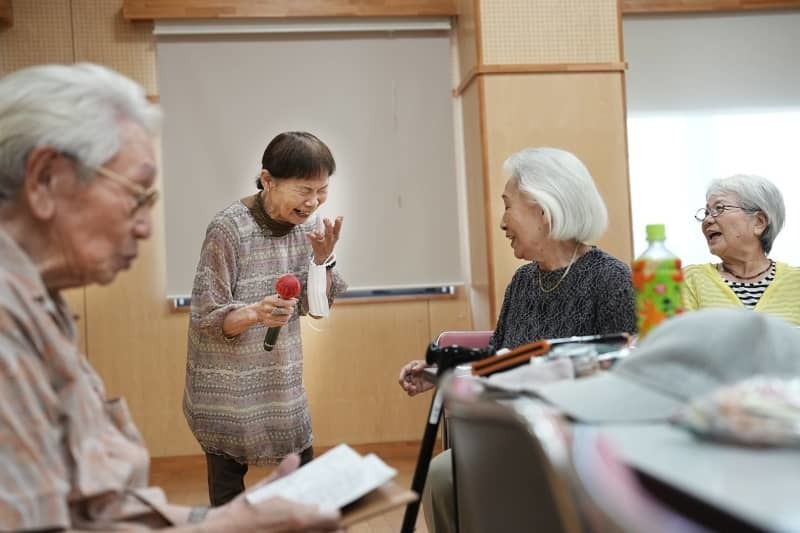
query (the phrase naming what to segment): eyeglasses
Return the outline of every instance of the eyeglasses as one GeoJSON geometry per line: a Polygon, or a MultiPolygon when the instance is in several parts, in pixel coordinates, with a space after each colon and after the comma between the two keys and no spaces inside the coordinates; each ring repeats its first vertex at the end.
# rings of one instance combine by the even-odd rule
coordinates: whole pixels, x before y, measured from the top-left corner
{"type": "Polygon", "coordinates": [[[146,189],[137,183],[132,179],[102,166],[93,167],[84,164],[75,156],[66,152],[60,152],[63,156],[72,161],[77,165],[87,168],[116,183],[124,188],[134,197],[135,203],[129,214],[130,218],[135,218],[143,209],[152,207],[160,196],[156,188],[146,189]]]}
{"type": "Polygon", "coordinates": [[[746,211],[752,211],[744,207],[725,204],[719,204],[709,208],[701,208],[696,212],[694,216],[697,221],[702,222],[709,216],[715,219],[721,215],[727,210],[732,209],[740,209],[746,211]]]}
{"type": "Polygon", "coordinates": [[[130,216],[134,217],[143,209],[152,207],[158,199],[158,190],[154,188],[146,189],[129,178],[102,166],[92,167],[97,173],[115,182],[124,188],[133,195],[135,202],[134,206],[131,211],[130,216]]]}

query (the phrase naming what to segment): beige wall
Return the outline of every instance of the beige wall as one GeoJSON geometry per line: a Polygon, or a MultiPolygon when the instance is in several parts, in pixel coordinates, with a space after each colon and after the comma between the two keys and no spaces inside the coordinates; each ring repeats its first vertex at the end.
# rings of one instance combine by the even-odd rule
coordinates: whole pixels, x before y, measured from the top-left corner
{"type": "Polygon", "coordinates": [[[484,144],[480,105],[482,94],[482,80],[467,88],[462,97],[462,108],[464,139],[466,189],[468,220],[468,230],[470,238],[470,260],[471,282],[469,290],[473,318],[476,329],[490,329],[494,327],[495,319],[489,306],[490,285],[492,278],[492,264],[487,261],[489,235],[498,229],[500,211],[492,211],[491,202],[485,201],[490,195],[487,189],[488,183],[485,179],[483,148],[484,144]]]}
{"type": "MultiPolygon", "coordinates": [[[[410,359],[421,357],[428,342],[444,329],[470,329],[472,324],[464,290],[456,298],[385,303],[335,305],[330,320],[303,324],[306,361],[306,378],[317,445],[324,446],[346,441],[353,444],[415,440],[421,436],[429,399],[408,399],[396,384],[399,367],[410,359]]],[[[105,381],[110,396],[124,395],[154,457],[199,453],[199,448],[187,428],[181,410],[185,360],[187,313],[170,313],[165,298],[165,258],[163,203],[154,210],[154,236],[141,246],[139,258],[131,271],[121,274],[112,286],[70,291],[67,298],[80,319],[83,348],[105,381]]],[[[153,95],[158,95],[152,23],[124,21],[121,14],[121,0],[14,0],[14,26],[0,29],[0,75],[35,63],[89,61],[106,64],[139,81],[153,95]]]]}

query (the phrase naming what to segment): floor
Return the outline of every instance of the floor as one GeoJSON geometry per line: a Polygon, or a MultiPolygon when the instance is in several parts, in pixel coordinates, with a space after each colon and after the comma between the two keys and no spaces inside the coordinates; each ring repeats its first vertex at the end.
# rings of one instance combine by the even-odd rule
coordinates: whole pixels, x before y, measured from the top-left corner
{"type": "MultiPolygon", "coordinates": [[[[205,460],[203,456],[183,456],[185,457],[153,458],[151,465],[151,484],[164,489],[170,502],[189,505],[202,505],[208,503],[205,460]]],[[[352,533],[396,533],[400,531],[405,507],[400,507],[394,510],[352,527],[348,531],[352,533]]],[[[393,456],[386,456],[379,454],[384,461],[399,471],[395,481],[399,486],[410,487],[416,463],[416,455],[404,454],[393,456]]],[[[246,485],[251,485],[267,475],[271,469],[267,467],[250,467],[246,479],[246,485]]],[[[416,529],[416,533],[428,533],[420,508],[416,529]]]]}

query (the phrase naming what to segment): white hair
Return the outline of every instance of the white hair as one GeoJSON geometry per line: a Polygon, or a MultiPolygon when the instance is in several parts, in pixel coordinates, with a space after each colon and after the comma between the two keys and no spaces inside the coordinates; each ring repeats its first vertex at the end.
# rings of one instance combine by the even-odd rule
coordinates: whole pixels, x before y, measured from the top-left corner
{"type": "MultiPolygon", "coordinates": [[[[14,197],[22,186],[27,158],[32,149],[41,146],[50,146],[76,158],[88,168],[103,165],[118,152],[124,142],[120,133],[120,119],[131,119],[153,136],[158,131],[161,121],[161,112],[158,106],[149,102],[142,87],[133,81],[110,69],[89,62],[73,65],[42,65],[22,69],[0,79],[0,202],[14,197]]],[[[82,179],[88,179],[80,173],[82,179]]]]}
{"type": "Polygon", "coordinates": [[[765,255],[771,251],[774,240],[783,228],[785,219],[785,206],[781,192],[772,182],[762,176],[738,174],[725,178],[713,180],[707,190],[706,197],[707,201],[713,196],[729,193],[737,196],[741,205],[747,212],[754,213],[760,212],[764,214],[767,220],[767,226],[759,238],[765,255]]]}
{"type": "Polygon", "coordinates": [[[608,224],[608,218],[606,206],[595,185],[593,178],[583,163],[572,153],[556,148],[541,147],[525,149],[510,156],[504,163],[504,169],[514,182],[520,192],[531,202],[537,203],[543,209],[550,228],[550,238],[557,240],[576,240],[580,242],[594,241],[604,233],[608,224]]]}

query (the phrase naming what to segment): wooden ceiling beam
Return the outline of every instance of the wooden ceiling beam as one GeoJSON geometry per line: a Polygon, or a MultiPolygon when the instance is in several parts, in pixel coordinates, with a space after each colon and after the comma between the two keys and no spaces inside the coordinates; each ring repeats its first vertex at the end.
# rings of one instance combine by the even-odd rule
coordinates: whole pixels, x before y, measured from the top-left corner
{"type": "Polygon", "coordinates": [[[358,17],[456,16],[457,10],[457,0],[123,0],[123,16],[129,20],[182,19],[262,18],[358,17]]]}
{"type": "Polygon", "coordinates": [[[622,0],[622,14],[650,14],[716,12],[728,12],[762,10],[791,9],[800,8],[800,0],[622,0]]]}
{"type": "Polygon", "coordinates": [[[11,26],[13,25],[13,13],[11,4],[11,0],[0,0],[0,25],[11,26]]]}

